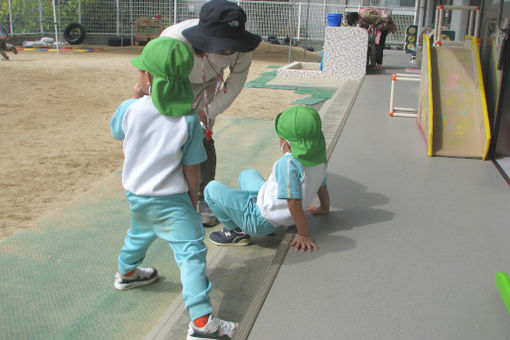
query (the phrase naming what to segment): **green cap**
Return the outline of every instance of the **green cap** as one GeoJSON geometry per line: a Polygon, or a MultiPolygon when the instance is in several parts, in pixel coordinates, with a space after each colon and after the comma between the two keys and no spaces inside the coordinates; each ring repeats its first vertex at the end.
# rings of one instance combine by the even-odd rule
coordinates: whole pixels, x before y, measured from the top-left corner
{"type": "Polygon", "coordinates": [[[150,41],[144,48],[140,56],[136,57],[131,60],[131,64],[137,68],[149,72],[153,77],[151,88],[152,99],[153,103],[160,113],[169,116],[181,116],[193,114],[192,105],[194,97],[188,77],[191,72],[193,65],[193,55],[191,50],[185,43],[169,37],[159,37],[150,41]]]}
{"type": "Polygon", "coordinates": [[[310,107],[302,106],[294,106],[285,110],[278,115],[275,120],[275,128],[278,135],[282,138],[290,142],[291,152],[294,158],[306,166],[314,166],[326,162],[326,148],[325,139],[321,127],[321,119],[317,111],[310,107]]]}

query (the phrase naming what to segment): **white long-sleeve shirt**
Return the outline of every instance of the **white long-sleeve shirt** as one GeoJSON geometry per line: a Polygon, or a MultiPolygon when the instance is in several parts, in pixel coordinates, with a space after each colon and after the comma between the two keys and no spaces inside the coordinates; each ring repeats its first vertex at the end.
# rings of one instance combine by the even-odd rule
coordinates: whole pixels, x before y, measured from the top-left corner
{"type": "MultiPolygon", "coordinates": [[[[223,112],[230,106],[241,91],[244,86],[252,60],[252,52],[239,52],[236,60],[229,66],[231,72],[225,81],[226,91],[219,89],[214,97],[209,94],[209,118],[212,125],[217,115],[223,112]]],[[[197,100],[197,96],[203,96],[203,91],[204,85],[201,68],[204,66],[205,72],[206,83],[213,86],[216,84],[216,80],[221,67],[214,65],[207,58],[198,56],[194,52],[194,63],[192,71],[189,77],[195,97],[194,106],[194,110],[199,111],[204,110],[202,97],[197,100]]],[[[160,36],[164,36],[171,37],[186,43],[191,47],[190,42],[182,35],[182,31],[193,26],[198,25],[199,19],[190,19],[170,26],[163,31],[160,36]]]]}

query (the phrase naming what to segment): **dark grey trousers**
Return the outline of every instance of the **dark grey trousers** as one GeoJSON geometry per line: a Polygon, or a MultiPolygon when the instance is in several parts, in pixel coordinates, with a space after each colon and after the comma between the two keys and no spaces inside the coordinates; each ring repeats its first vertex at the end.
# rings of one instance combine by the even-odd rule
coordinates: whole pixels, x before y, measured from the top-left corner
{"type": "Polygon", "coordinates": [[[203,193],[206,186],[210,181],[214,180],[215,176],[216,168],[216,153],[213,139],[208,140],[205,138],[203,138],[203,144],[206,151],[207,156],[207,160],[201,163],[200,167],[201,181],[199,189],[199,199],[203,201],[203,193]]]}
{"type": "MultiPolygon", "coordinates": [[[[216,153],[213,139],[208,140],[203,137],[203,143],[207,156],[207,160],[201,164],[200,170],[201,172],[201,182],[199,188],[199,200],[203,200],[203,192],[207,184],[215,178],[216,166],[216,153]]],[[[214,95],[216,83],[216,78],[213,78],[205,84],[191,84],[194,95],[193,109],[197,112],[204,110],[204,99],[203,97],[204,87],[207,91],[207,93],[210,100],[214,100],[214,95]]]]}

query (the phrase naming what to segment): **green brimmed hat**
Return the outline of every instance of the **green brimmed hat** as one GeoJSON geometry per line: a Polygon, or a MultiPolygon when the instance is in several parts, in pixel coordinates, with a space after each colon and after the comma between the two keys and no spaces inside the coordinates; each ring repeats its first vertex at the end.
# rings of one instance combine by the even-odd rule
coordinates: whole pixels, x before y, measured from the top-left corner
{"type": "Polygon", "coordinates": [[[317,111],[312,108],[303,106],[294,106],[285,110],[276,117],[275,122],[275,128],[278,135],[282,138],[290,142],[291,152],[294,157],[305,166],[314,166],[326,162],[326,148],[325,139],[321,127],[321,120],[317,111]]]}
{"type": "Polygon", "coordinates": [[[192,106],[194,96],[191,87],[188,77],[191,72],[193,65],[193,55],[191,50],[185,43],[169,37],[159,37],[149,42],[144,48],[140,56],[136,57],[131,60],[131,64],[137,68],[148,72],[152,75],[153,79],[151,87],[152,100],[155,106],[161,114],[172,116],[183,116],[193,113],[192,106]]]}

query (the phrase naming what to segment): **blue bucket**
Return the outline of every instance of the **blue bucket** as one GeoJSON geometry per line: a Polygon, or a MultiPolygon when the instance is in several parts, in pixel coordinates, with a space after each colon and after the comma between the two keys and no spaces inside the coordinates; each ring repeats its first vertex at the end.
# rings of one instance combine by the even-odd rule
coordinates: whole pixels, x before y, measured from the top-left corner
{"type": "Polygon", "coordinates": [[[339,14],[331,13],[327,15],[328,25],[329,26],[333,27],[337,27],[341,26],[342,14],[339,14]]]}

